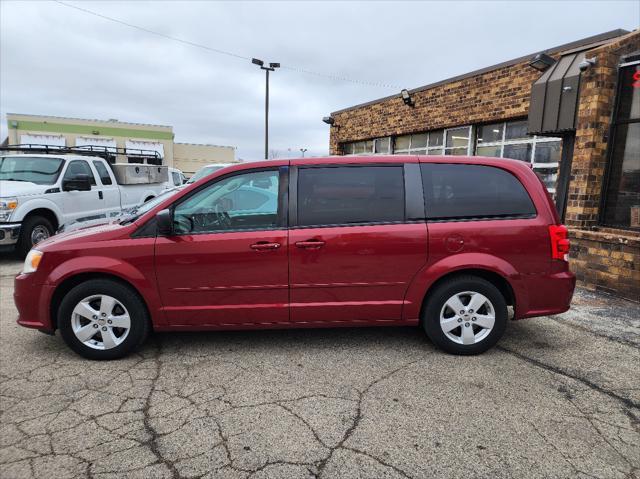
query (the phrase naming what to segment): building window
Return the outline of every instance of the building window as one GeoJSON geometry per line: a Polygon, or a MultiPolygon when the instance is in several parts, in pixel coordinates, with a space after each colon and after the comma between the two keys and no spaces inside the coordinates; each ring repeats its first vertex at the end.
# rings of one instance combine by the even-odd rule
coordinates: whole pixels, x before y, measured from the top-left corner
{"type": "Polygon", "coordinates": [[[446,136],[445,155],[468,155],[472,153],[469,150],[471,131],[471,126],[463,127],[445,130],[446,136]]]}
{"type": "Polygon", "coordinates": [[[346,155],[359,155],[382,154],[390,154],[390,137],[384,137],[373,140],[360,141],[343,144],[343,153],[346,155]]]}
{"type": "Polygon", "coordinates": [[[621,67],[619,71],[617,96],[610,138],[608,168],[606,178],[601,222],[605,225],[610,226],[640,230],[640,62],[634,62],[621,67]]]}
{"type": "Polygon", "coordinates": [[[465,155],[469,154],[468,148],[470,133],[470,127],[459,127],[461,128],[435,130],[433,131],[409,135],[399,136],[395,138],[394,147],[394,154],[439,155],[465,155]],[[447,142],[445,147],[445,137],[447,142]]]}
{"type": "Polygon", "coordinates": [[[560,138],[532,136],[527,136],[527,120],[521,121],[503,122],[477,126],[476,155],[515,159],[532,164],[534,170],[541,178],[550,193],[555,193],[559,162],[561,154],[562,141],[560,138]]]}
{"type": "Polygon", "coordinates": [[[386,138],[381,138],[374,140],[374,147],[375,153],[380,154],[389,154],[390,152],[390,137],[384,137],[386,138]]]}

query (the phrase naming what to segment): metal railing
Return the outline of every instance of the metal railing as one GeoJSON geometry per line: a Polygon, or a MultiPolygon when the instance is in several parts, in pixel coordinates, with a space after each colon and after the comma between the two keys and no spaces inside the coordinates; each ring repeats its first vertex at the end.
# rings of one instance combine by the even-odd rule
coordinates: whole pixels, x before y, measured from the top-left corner
{"type": "Polygon", "coordinates": [[[5,152],[33,153],[44,154],[72,154],[84,156],[88,156],[101,157],[111,164],[117,163],[118,157],[124,157],[128,163],[139,163],[162,164],[163,157],[157,151],[132,148],[109,147],[93,145],[73,146],[74,147],[37,144],[20,144],[16,145],[10,145],[0,146],[0,153],[5,152]]]}

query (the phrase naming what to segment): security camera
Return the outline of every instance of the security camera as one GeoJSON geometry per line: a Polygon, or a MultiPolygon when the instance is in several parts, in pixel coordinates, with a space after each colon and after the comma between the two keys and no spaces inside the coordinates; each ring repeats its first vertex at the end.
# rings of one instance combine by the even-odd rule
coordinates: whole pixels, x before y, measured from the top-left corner
{"type": "Polygon", "coordinates": [[[592,58],[586,58],[581,62],[578,65],[579,70],[582,72],[586,71],[588,69],[592,66],[596,64],[596,58],[594,57],[592,58]]]}

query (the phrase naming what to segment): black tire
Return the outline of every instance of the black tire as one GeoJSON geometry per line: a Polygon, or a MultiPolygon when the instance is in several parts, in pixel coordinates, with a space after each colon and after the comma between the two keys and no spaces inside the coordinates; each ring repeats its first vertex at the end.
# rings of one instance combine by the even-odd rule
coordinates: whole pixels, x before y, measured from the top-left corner
{"type": "Polygon", "coordinates": [[[58,309],[57,324],[63,339],[73,351],[86,358],[96,360],[110,360],[124,357],[139,347],[147,338],[151,330],[149,315],[143,302],[136,292],[129,287],[113,280],[105,279],[93,279],[85,282],[71,289],[64,297],[58,309]],[[73,331],[72,322],[73,311],[80,301],[93,295],[109,295],[124,305],[130,317],[130,327],[128,335],[121,343],[111,349],[95,349],[86,345],[78,339],[73,331]]]}
{"type": "Polygon", "coordinates": [[[32,216],[27,216],[21,226],[19,239],[16,248],[17,253],[24,258],[35,245],[32,241],[32,235],[35,229],[39,227],[45,227],[51,237],[55,232],[54,227],[47,218],[36,215],[32,216]]]}
{"type": "MultiPolygon", "coordinates": [[[[462,355],[471,355],[483,353],[494,346],[502,336],[505,330],[508,317],[507,305],[504,296],[491,282],[479,277],[469,275],[456,277],[444,282],[436,287],[430,294],[423,310],[422,324],[430,340],[441,349],[451,354],[462,355]],[[485,296],[493,305],[495,320],[493,328],[485,337],[473,344],[459,344],[445,334],[440,324],[440,314],[447,301],[456,294],[464,292],[477,292],[485,296]]],[[[472,331],[482,331],[478,326],[470,321],[460,318],[460,337],[462,337],[462,327],[470,327],[472,331]]],[[[455,336],[458,331],[454,330],[450,333],[455,336]]]]}

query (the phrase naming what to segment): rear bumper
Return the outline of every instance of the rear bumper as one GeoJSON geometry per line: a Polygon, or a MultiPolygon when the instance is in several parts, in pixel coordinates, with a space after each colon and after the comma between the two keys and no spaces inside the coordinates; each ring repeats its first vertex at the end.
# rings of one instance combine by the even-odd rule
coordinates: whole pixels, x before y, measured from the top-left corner
{"type": "Polygon", "coordinates": [[[576,276],[571,271],[565,271],[544,276],[540,278],[533,284],[529,285],[529,308],[517,316],[515,319],[558,314],[569,311],[575,288],[576,282],[576,276]]]}
{"type": "Polygon", "coordinates": [[[14,281],[14,301],[18,311],[18,316],[17,323],[24,327],[37,329],[45,332],[52,333],[54,328],[51,322],[50,306],[54,288],[48,285],[35,284],[31,274],[21,274],[16,277],[14,281]]]}
{"type": "Polygon", "coordinates": [[[21,224],[19,223],[14,223],[6,224],[0,223],[0,246],[4,246],[13,245],[17,243],[20,234],[21,224]]]}

